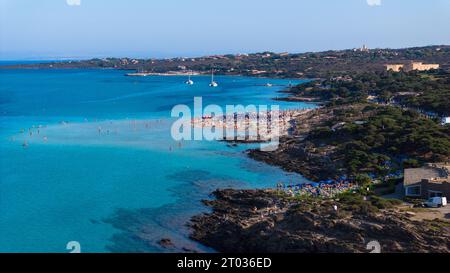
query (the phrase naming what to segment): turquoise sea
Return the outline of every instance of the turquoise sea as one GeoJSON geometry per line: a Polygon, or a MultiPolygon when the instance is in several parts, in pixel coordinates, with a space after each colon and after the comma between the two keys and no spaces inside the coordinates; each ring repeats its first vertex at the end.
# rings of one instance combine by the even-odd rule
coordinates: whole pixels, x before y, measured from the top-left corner
{"type": "Polygon", "coordinates": [[[124,77],[124,71],[112,70],[0,70],[0,252],[68,252],[65,245],[70,241],[79,241],[82,252],[158,252],[179,251],[183,248],[200,251],[213,251],[188,240],[186,222],[192,215],[208,210],[199,201],[208,197],[212,190],[225,187],[254,188],[272,187],[279,181],[305,181],[301,176],[284,172],[278,168],[248,159],[244,152],[249,146],[230,147],[221,142],[184,141],[180,144],[172,140],[169,129],[173,121],[169,114],[173,106],[179,104],[192,105],[194,96],[203,96],[203,104],[270,104],[278,104],[282,108],[308,108],[316,106],[310,104],[282,102],[271,100],[290,81],[226,76],[217,76],[218,88],[208,88],[209,76],[194,76],[194,86],[184,85],[185,77],[175,76],[124,77]],[[171,238],[177,246],[173,249],[163,249],[157,242],[162,238],[171,238]],[[274,87],[264,86],[269,81],[274,87]]]}

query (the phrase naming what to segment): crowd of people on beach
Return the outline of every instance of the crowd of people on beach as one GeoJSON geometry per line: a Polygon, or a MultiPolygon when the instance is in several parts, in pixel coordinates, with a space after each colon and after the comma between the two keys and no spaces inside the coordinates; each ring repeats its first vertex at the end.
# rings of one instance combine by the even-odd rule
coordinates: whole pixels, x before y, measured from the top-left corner
{"type": "Polygon", "coordinates": [[[295,117],[310,111],[307,109],[305,110],[277,110],[257,112],[239,113],[235,113],[230,115],[214,116],[205,116],[194,118],[191,121],[192,127],[197,128],[221,128],[224,130],[236,130],[238,135],[244,133],[255,136],[259,139],[271,139],[272,134],[278,134],[278,136],[286,134],[288,130],[291,126],[290,121],[295,117]],[[272,132],[272,129],[276,129],[277,132],[272,132]]]}
{"type": "Polygon", "coordinates": [[[330,180],[317,183],[310,183],[294,184],[286,185],[283,183],[277,183],[277,191],[283,191],[287,193],[292,196],[309,196],[327,198],[333,197],[339,194],[350,190],[354,190],[358,188],[357,185],[347,180],[330,180]]]}
{"type": "MultiPolygon", "coordinates": [[[[204,116],[191,119],[192,128],[221,128],[227,131],[231,129],[235,133],[233,137],[247,136],[251,136],[257,140],[262,141],[268,140],[288,134],[289,129],[292,126],[291,121],[296,117],[308,113],[312,109],[305,109],[297,110],[275,110],[255,112],[239,113],[234,113],[230,115],[216,116],[204,116]]],[[[15,136],[11,137],[11,141],[21,140],[24,148],[28,147],[30,143],[40,139],[45,143],[49,141],[46,130],[47,125],[34,125],[27,129],[20,129],[21,136],[15,136]]],[[[114,125],[112,121],[106,122],[101,122],[94,118],[93,123],[93,128],[99,136],[116,135],[119,133],[119,129],[114,125]]],[[[146,120],[141,121],[130,119],[128,123],[132,131],[138,131],[142,129],[150,130],[158,124],[163,121],[159,119],[151,121],[146,120]]],[[[66,121],[62,121],[58,123],[64,127],[70,124],[66,121]]],[[[90,120],[84,119],[84,123],[91,123],[90,120]]],[[[177,147],[181,148],[181,143],[177,143],[177,147]]],[[[169,147],[170,152],[175,147],[169,147]]]]}

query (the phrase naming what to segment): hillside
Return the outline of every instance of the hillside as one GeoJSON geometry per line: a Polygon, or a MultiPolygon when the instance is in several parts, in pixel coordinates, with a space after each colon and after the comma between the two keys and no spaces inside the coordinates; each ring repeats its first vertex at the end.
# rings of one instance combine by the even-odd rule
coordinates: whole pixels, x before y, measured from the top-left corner
{"type": "Polygon", "coordinates": [[[372,49],[368,51],[363,51],[359,49],[339,50],[333,50],[321,52],[311,52],[294,54],[266,52],[250,54],[224,55],[219,55],[191,58],[149,59],[111,58],[73,61],[26,65],[16,65],[0,68],[107,68],[154,72],[183,71],[190,70],[208,74],[212,68],[220,74],[270,77],[297,78],[326,78],[338,75],[368,71],[383,71],[385,63],[405,63],[409,61],[417,61],[437,63],[447,70],[450,66],[450,45],[441,46],[431,46],[400,49],[372,49]]]}

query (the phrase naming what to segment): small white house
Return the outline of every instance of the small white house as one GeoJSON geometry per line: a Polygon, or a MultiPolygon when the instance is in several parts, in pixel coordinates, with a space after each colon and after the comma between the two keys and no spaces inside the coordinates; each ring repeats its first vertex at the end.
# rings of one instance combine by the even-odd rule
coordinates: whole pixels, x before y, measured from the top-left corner
{"type": "Polygon", "coordinates": [[[450,117],[443,117],[442,119],[442,123],[443,125],[448,124],[450,124],[450,117]]]}

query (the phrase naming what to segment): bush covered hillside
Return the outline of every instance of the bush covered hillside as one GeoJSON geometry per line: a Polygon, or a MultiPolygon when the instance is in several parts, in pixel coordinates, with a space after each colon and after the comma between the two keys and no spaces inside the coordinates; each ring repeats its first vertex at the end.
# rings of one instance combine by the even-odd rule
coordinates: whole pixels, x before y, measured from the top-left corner
{"type": "Polygon", "coordinates": [[[365,51],[351,49],[343,50],[332,50],[320,52],[311,52],[290,54],[286,53],[263,52],[248,54],[236,54],[218,55],[190,58],[150,59],[111,58],[36,64],[6,66],[1,68],[28,68],[32,67],[47,68],[109,68],[163,73],[169,71],[187,71],[191,70],[205,73],[209,73],[211,69],[215,69],[218,74],[288,78],[327,78],[341,75],[362,73],[366,71],[383,71],[385,63],[405,63],[411,61],[421,61],[427,63],[438,63],[444,68],[450,67],[450,46],[446,45],[431,46],[397,49],[372,49],[365,51]]]}
{"type": "Polygon", "coordinates": [[[407,73],[403,72],[365,72],[360,74],[331,78],[324,81],[315,81],[294,87],[291,91],[298,96],[313,98],[317,100],[329,101],[331,105],[358,102],[364,102],[368,100],[379,103],[396,105],[415,108],[422,111],[443,116],[450,116],[450,73],[443,70],[420,72],[415,71],[407,73]]]}
{"type": "Polygon", "coordinates": [[[335,119],[329,122],[329,126],[321,127],[314,130],[307,139],[320,147],[332,146],[336,148],[331,155],[332,161],[340,161],[349,174],[357,174],[363,172],[384,175],[402,166],[403,162],[436,162],[448,160],[450,156],[450,128],[441,126],[432,120],[422,117],[416,112],[388,106],[377,106],[369,105],[361,108],[361,113],[356,113],[356,117],[362,117],[357,122],[347,122],[350,111],[336,111],[335,119]],[[333,130],[333,124],[344,124],[333,130]]]}

